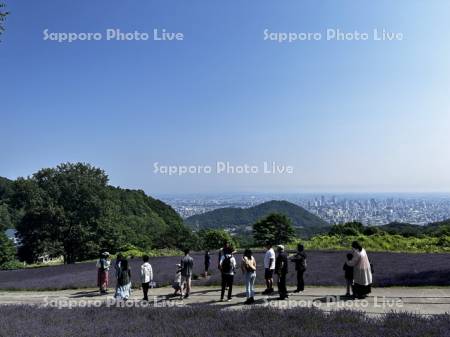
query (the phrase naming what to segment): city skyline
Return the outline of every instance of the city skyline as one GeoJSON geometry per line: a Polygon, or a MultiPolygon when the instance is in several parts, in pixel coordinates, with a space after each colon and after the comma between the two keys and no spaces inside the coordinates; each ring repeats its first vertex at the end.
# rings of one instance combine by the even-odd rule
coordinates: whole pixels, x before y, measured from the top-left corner
{"type": "Polygon", "coordinates": [[[450,142],[450,97],[447,92],[450,85],[450,47],[442,37],[450,34],[447,16],[450,3],[440,0],[431,5],[417,1],[330,1],[290,0],[282,4],[270,1],[187,3],[177,0],[130,3],[113,6],[107,0],[67,2],[49,0],[44,2],[8,2],[7,28],[0,45],[0,62],[4,65],[0,87],[2,95],[1,117],[0,175],[14,179],[63,162],[86,162],[106,170],[112,185],[142,190],[151,195],[219,192],[223,193],[356,192],[450,193],[449,159],[447,146],[450,142]],[[214,166],[216,162],[258,166],[261,172],[249,174],[207,174],[167,175],[153,172],[155,163],[171,166],[214,166]],[[106,39],[109,28],[123,33],[137,31],[149,34],[150,41],[106,39]],[[264,162],[293,167],[293,173],[263,174],[264,162]],[[320,40],[282,42],[271,39],[292,35],[299,39],[309,34],[323,34],[320,40]],[[72,42],[51,40],[48,34],[75,34],[78,40],[72,42]],[[346,33],[344,40],[326,40],[327,30],[346,33]],[[155,28],[160,39],[182,33],[183,40],[153,40],[155,28]],[[369,40],[358,40],[356,32],[367,32],[369,40]],[[385,40],[374,40],[370,35],[375,29],[385,40]],[[81,34],[93,34],[91,40],[81,41],[81,34]],[[401,34],[402,38],[388,40],[389,34],[401,34]]]}
{"type": "Polygon", "coordinates": [[[445,221],[450,218],[450,194],[336,194],[262,194],[258,195],[244,194],[237,194],[221,195],[215,195],[165,196],[160,199],[169,204],[184,218],[222,208],[248,208],[274,200],[281,200],[288,201],[302,207],[330,224],[337,224],[355,221],[363,223],[364,225],[377,226],[384,225],[395,222],[423,225],[436,222],[445,221]]]}

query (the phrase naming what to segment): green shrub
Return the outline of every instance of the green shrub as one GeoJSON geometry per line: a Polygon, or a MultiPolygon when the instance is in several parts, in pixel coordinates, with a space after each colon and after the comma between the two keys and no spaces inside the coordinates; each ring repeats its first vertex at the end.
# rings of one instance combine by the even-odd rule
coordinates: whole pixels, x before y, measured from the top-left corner
{"type": "MultiPolygon", "coordinates": [[[[322,235],[316,236],[306,241],[302,241],[306,249],[315,250],[346,250],[350,249],[352,241],[358,241],[367,249],[373,251],[413,252],[433,253],[446,252],[450,252],[450,236],[443,236],[439,238],[427,236],[419,237],[407,237],[399,235],[388,234],[384,232],[376,233],[369,236],[361,234],[359,235],[322,235]]],[[[295,249],[297,243],[288,246],[289,249],[295,249]]]]}
{"type": "Polygon", "coordinates": [[[4,263],[0,266],[0,270],[11,270],[20,269],[24,268],[24,264],[21,262],[17,260],[13,260],[4,263]]]}

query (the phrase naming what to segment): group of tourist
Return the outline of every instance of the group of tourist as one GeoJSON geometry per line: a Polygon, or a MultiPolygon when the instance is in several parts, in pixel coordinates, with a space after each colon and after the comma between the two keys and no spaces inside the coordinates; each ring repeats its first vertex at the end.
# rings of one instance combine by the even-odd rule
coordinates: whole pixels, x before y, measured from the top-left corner
{"type": "MultiPolygon", "coordinates": [[[[116,284],[114,296],[116,299],[123,300],[128,300],[131,295],[132,288],[131,275],[131,271],[128,260],[121,254],[118,254],[114,265],[116,284]]],[[[109,260],[110,254],[107,252],[103,252],[97,262],[98,276],[98,286],[100,290],[100,294],[108,294],[109,278],[109,272],[111,265],[110,258],[109,260]]],[[[143,256],[143,263],[141,267],[141,283],[144,296],[143,300],[148,301],[148,293],[150,285],[153,280],[153,271],[148,256],[143,256]]]]}
{"type": "MultiPolygon", "coordinates": [[[[274,276],[276,274],[279,299],[283,300],[289,297],[286,282],[290,262],[294,263],[296,272],[297,286],[294,293],[302,293],[305,287],[304,274],[307,268],[307,257],[303,245],[299,244],[294,255],[288,256],[283,245],[276,245],[277,255],[271,244],[267,244],[264,259],[264,276],[266,288],[261,294],[268,295],[274,293],[274,276]]],[[[250,249],[245,249],[239,267],[235,257],[236,251],[226,242],[219,252],[218,265],[221,275],[221,301],[225,301],[225,294],[227,295],[226,300],[230,301],[232,297],[234,278],[239,268],[243,274],[246,294],[246,300],[243,304],[251,304],[255,302],[255,284],[257,268],[255,257],[250,249]]],[[[347,254],[347,260],[343,267],[346,284],[346,296],[353,296],[360,299],[365,297],[371,292],[372,278],[372,268],[365,250],[356,240],[352,245],[352,253],[347,254]]],[[[194,260],[190,255],[190,250],[186,249],[180,263],[176,265],[176,272],[173,284],[174,294],[182,299],[190,297],[194,260]]],[[[116,287],[114,296],[116,299],[127,300],[131,294],[131,271],[129,267],[128,260],[119,254],[114,265],[116,281],[116,287]]],[[[97,262],[98,274],[98,285],[101,294],[106,294],[109,283],[108,276],[110,267],[109,252],[103,252],[97,262]]],[[[148,301],[148,292],[153,280],[153,272],[148,256],[144,256],[140,271],[140,275],[143,294],[143,300],[148,301]]],[[[204,258],[204,277],[208,277],[211,263],[211,254],[206,250],[204,258]]]]}

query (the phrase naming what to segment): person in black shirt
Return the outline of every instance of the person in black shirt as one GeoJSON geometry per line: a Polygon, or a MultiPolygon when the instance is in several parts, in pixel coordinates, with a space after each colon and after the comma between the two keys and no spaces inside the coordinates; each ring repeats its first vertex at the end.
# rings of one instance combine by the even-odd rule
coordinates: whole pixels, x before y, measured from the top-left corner
{"type": "Polygon", "coordinates": [[[206,249],[204,257],[204,276],[207,277],[208,275],[210,265],[211,261],[211,256],[208,249],[207,251],[206,249]]]}
{"type": "Polygon", "coordinates": [[[307,264],[306,263],[306,259],[307,257],[304,251],[304,247],[301,243],[297,247],[297,253],[289,259],[295,263],[295,269],[297,273],[297,289],[293,292],[297,293],[305,291],[304,290],[304,272],[305,274],[307,264]]]}
{"type": "Polygon", "coordinates": [[[181,259],[181,292],[180,297],[181,299],[189,297],[191,289],[191,280],[192,278],[194,261],[193,258],[189,255],[190,251],[189,249],[185,249],[184,254],[185,252],[185,256],[181,259]],[[185,295],[183,294],[184,290],[186,290],[185,295]]]}
{"type": "Polygon", "coordinates": [[[275,262],[275,274],[278,275],[278,285],[279,299],[282,300],[288,298],[286,283],[286,278],[288,271],[288,257],[284,250],[284,245],[278,245],[277,247],[278,255],[275,262]]]}
{"type": "MultiPolygon", "coordinates": [[[[344,263],[343,269],[345,273],[346,285],[347,289],[346,290],[346,295],[344,296],[350,297],[351,295],[350,290],[353,284],[353,277],[354,269],[353,267],[348,265],[347,263],[348,262],[344,263]]],[[[347,255],[347,260],[350,261],[352,260],[353,256],[353,254],[349,253],[347,255]]]]}

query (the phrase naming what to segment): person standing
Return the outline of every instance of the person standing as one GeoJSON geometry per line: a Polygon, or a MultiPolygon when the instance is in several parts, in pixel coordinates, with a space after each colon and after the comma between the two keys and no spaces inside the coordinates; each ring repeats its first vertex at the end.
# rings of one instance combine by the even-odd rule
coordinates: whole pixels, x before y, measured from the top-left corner
{"type": "Polygon", "coordinates": [[[304,291],[304,274],[306,270],[307,265],[306,260],[307,257],[305,252],[304,251],[304,247],[302,244],[298,244],[297,248],[297,252],[290,260],[295,263],[295,268],[297,275],[297,289],[293,292],[296,293],[300,293],[304,291]]]}
{"type": "Polygon", "coordinates": [[[211,256],[208,249],[207,251],[206,249],[204,257],[204,276],[207,277],[208,277],[208,274],[211,262],[211,256]]]}
{"type": "Polygon", "coordinates": [[[232,289],[234,280],[234,276],[236,267],[236,261],[232,253],[233,252],[231,248],[227,248],[222,257],[220,263],[220,268],[222,277],[221,288],[221,301],[224,301],[225,289],[228,288],[228,294],[227,298],[229,302],[232,297],[232,289]]]}
{"type": "Polygon", "coordinates": [[[117,290],[119,286],[118,283],[118,279],[120,272],[121,261],[124,259],[123,255],[120,253],[119,253],[116,258],[114,265],[115,279],[116,280],[115,295],[117,292],[117,290]]]}
{"type": "Polygon", "coordinates": [[[109,285],[109,272],[110,266],[109,253],[107,252],[103,252],[100,256],[99,260],[98,260],[96,265],[97,267],[97,284],[99,288],[100,294],[107,294],[107,290],[109,285]]]}
{"type": "Polygon", "coordinates": [[[344,263],[343,268],[345,274],[346,286],[346,292],[345,296],[348,297],[352,296],[351,295],[351,288],[353,284],[353,279],[354,267],[348,265],[347,263],[353,259],[353,254],[349,253],[347,255],[347,262],[346,262],[344,263]]]}
{"type": "Polygon", "coordinates": [[[229,245],[227,241],[225,241],[223,247],[219,250],[218,257],[218,268],[220,271],[220,264],[222,257],[223,256],[224,256],[226,251],[228,251],[229,247],[229,245]]]}
{"type": "Polygon", "coordinates": [[[273,285],[273,276],[275,268],[275,253],[273,247],[272,249],[272,244],[268,243],[266,246],[266,252],[264,258],[265,277],[266,285],[266,290],[264,290],[263,294],[270,294],[274,292],[273,285]]]}
{"type": "Polygon", "coordinates": [[[286,278],[288,271],[288,257],[284,250],[284,246],[282,245],[278,245],[277,247],[278,255],[276,259],[275,273],[277,274],[278,278],[278,282],[277,287],[278,285],[279,299],[284,301],[287,297],[288,299],[288,294],[286,284],[286,278]]]}
{"type": "Polygon", "coordinates": [[[173,286],[174,292],[173,296],[174,295],[175,297],[181,289],[181,264],[176,264],[177,268],[173,283],[172,288],[173,286]]]}
{"type": "Polygon", "coordinates": [[[145,255],[143,257],[143,262],[144,262],[141,266],[141,279],[143,294],[143,301],[148,301],[148,293],[150,286],[150,282],[153,282],[153,272],[151,264],[149,262],[149,256],[145,255]]]}
{"type": "Polygon", "coordinates": [[[122,259],[120,265],[120,267],[118,279],[118,285],[117,290],[115,296],[116,299],[128,300],[131,295],[131,271],[129,267],[128,260],[124,259],[122,259]]]}
{"type": "Polygon", "coordinates": [[[352,244],[353,254],[353,258],[349,261],[347,261],[347,266],[354,267],[353,274],[353,293],[356,298],[360,299],[364,299],[371,292],[372,278],[372,274],[371,267],[367,253],[365,249],[355,240],[352,244]]]}
{"type": "Polygon", "coordinates": [[[185,249],[184,254],[185,252],[185,256],[181,259],[181,286],[180,297],[181,299],[189,297],[191,289],[191,285],[193,268],[194,262],[193,258],[189,255],[190,251],[189,249],[185,249]],[[184,290],[186,290],[185,294],[184,295],[184,290]]]}
{"type": "Polygon", "coordinates": [[[246,296],[247,300],[243,304],[252,304],[255,302],[254,297],[255,292],[254,289],[254,285],[256,277],[256,261],[252,254],[252,252],[250,249],[246,249],[243,256],[241,265],[241,269],[244,275],[244,278],[246,290],[246,296]]]}

